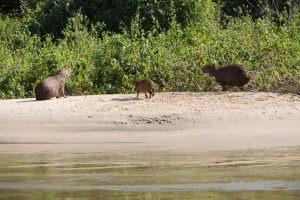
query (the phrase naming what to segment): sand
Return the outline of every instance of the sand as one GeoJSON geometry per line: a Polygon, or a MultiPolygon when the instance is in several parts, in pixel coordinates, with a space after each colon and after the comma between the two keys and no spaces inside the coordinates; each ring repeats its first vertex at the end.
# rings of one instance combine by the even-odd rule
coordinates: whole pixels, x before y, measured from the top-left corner
{"type": "Polygon", "coordinates": [[[2,151],[6,151],[4,145],[19,144],[10,151],[18,151],[18,147],[24,151],[26,145],[35,144],[46,148],[47,144],[70,144],[63,147],[74,151],[74,145],[81,145],[81,148],[88,148],[100,144],[108,150],[115,151],[125,150],[130,151],[145,151],[150,148],[159,150],[202,151],[225,150],[295,146],[300,146],[300,95],[254,92],[240,92],[192,93],[185,92],[181,93],[157,93],[152,99],[146,99],[142,96],[137,100],[135,94],[124,94],[81,96],[71,96],[67,98],[55,99],[44,101],[36,101],[32,98],[26,99],[0,100],[0,142],[2,146],[2,151]],[[116,143],[120,145],[110,145],[116,143]]]}
{"type": "Polygon", "coordinates": [[[262,199],[299,199],[300,104],[300,95],[253,92],[241,92],[185,93],[158,93],[151,99],[141,98],[137,100],[135,94],[77,96],[46,101],[37,101],[30,99],[0,100],[0,199],[30,198],[40,199],[46,196],[51,198],[117,199],[158,199],[199,199],[215,197],[219,199],[247,199],[255,197],[262,199]],[[225,189],[231,187],[230,191],[225,189]],[[220,185],[225,185],[223,189],[220,185]]]}

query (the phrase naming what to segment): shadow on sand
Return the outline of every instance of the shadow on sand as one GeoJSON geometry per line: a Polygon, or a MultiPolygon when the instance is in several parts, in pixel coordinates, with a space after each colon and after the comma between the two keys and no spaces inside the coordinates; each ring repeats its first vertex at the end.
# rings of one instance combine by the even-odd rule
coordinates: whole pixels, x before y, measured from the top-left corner
{"type": "Polygon", "coordinates": [[[30,99],[32,100],[19,101],[16,103],[23,103],[36,102],[38,100],[34,99],[30,99]]]}
{"type": "Polygon", "coordinates": [[[129,101],[142,100],[141,98],[137,99],[136,97],[131,97],[129,98],[114,98],[111,100],[116,101],[129,101]]]}

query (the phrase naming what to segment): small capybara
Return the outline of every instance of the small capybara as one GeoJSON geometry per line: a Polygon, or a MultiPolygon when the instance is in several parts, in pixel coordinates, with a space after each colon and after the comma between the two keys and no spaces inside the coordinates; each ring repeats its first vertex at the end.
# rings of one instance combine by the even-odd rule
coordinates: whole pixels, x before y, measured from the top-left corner
{"type": "Polygon", "coordinates": [[[60,70],[56,76],[49,77],[44,80],[36,86],[35,90],[36,100],[48,100],[54,97],[58,98],[64,96],[62,97],[66,97],[64,89],[66,81],[67,78],[70,74],[68,70],[63,69],[61,70],[60,70]]]}
{"type": "Polygon", "coordinates": [[[243,86],[248,83],[250,79],[246,74],[244,70],[242,65],[233,64],[224,66],[217,69],[215,65],[210,64],[203,67],[202,66],[202,71],[203,73],[207,73],[212,76],[214,76],[216,81],[222,86],[222,91],[226,91],[227,89],[226,85],[231,86],[236,86],[243,90],[243,86]]]}
{"type": "Polygon", "coordinates": [[[131,83],[135,86],[135,89],[137,93],[137,97],[138,99],[139,95],[140,92],[145,93],[145,98],[148,98],[147,92],[148,93],[150,94],[150,98],[154,96],[155,95],[154,90],[154,82],[150,79],[143,79],[145,80],[136,81],[136,80],[131,83]]]}

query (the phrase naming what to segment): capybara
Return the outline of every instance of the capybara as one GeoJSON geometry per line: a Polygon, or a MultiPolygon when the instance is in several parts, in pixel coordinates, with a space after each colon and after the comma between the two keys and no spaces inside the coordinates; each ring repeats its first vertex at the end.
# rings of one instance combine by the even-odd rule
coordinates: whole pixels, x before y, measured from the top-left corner
{"type": "Polygon", "coordinates": [[[136,81],[136,80],[132,82],[135,87],[136,93],[137,91],[137,97],[138,99],[139,95],[140,92],[145,93],[145,98],[148,98],[147,92],[148,93],[150,94],[150,98],[154,96],[155,95],[154,90],[154,82],[150,79],[143,79],[145,80],[136,81]]]}
{"type": "Polygon", "coordinates": [[[243,90],[243,86],[248,83],[250,79],[246,74],[244,70],[242,65],[233,64],[224,66],[217,69],[215,65],[210,64],[203,67],[202,66],[202,71],[203,73],[207,73],[212,76],[214,76],[216,81],[222,86],[222,91],[226,91],[227,89],[226,85],[231,86],[236,86],[243,90]]]}
{"type": "Polygon", "coordinates": [[[49,77],[44,80],[36,86],[35,90],[36,100],[48,100],[54,97],[58,98],[64,96],[62,97],[66,97],[64,89],[66,81],[67,78],[70,74],[68,70],[63,69],[61,70],[60,70],[56,76],[49,77]]]}

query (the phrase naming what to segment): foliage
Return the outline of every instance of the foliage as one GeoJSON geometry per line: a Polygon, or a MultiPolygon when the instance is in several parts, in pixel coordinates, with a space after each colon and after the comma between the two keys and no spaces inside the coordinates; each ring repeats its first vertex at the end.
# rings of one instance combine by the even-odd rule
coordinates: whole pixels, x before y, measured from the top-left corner
{"type": "MultiPolygon", "coordinates": [[[[174,14],[170,6],[166,11],[167,20],[157,20],[158,14],[153,13],[151,24],[144,16],[151,12],[142,14],[142,6],[135,14],[128,25],[119,25],[119,32],[104,31],[108,26],[100,22],[96,23],[80,9],[68,16],[67,21],[60,33],[61,38],[57,38],[52,34],[33,34],[32,29],[32,22],[36,20],[42,4],[38,6],[36,11],[28,11],[26,15],[20,18],[0,15],[0,98],[34,97],[34,87],[43,79],[56,73],[58,69],[65,68],[70,69],[72,74],[67,85],[66,92],[72,95],[110,93],[127,93],[133,91],[132,80],[136,79],[149,78],[153,79],[159,91],[206,91],[217,90],[218,87],[213,78],[201,73],[201,66],[208,63],[212,63],[220,65],[232,63],[244,64],[247,72],[251,76],[251,80],[246,89],[251,90],[286,92],[299,92],[300,88],[300,12],[296,8],[289,22],[280,26],[275,22],[267,18],[254,19],[250,16],[237,17],[228,17],[226,28],[222,27],[218,18],[218,5],[209,0],[199,0],[197,1],[188,1],[180,7],[185,9],[196,8],[199,12],[195,14],[188,12],[191,17],[179,23],[182,11],[174,14]]],[[[177,4],[185,1],[176,1],[177,4]]]]}
{"type": "Polygon", "coordinates": [[[83,1],[65,0],[47,0],[39,6],[32,23],[31,30],[32,32],[42,35],[50,34],[57,38],[62,38],[62,30],[66,27],[69,18],[74,16],[79,11],[88,18],[91,23],[94,24],[100,22],[106,25],[105,27],[107,31],[119,33],[121,32],[123,27],[129,28],[132,20],[135,18],[137,12],[139,12],[140,18],[144,20],[140,23],[145,31],[150,31],[155,24],[160,30],[165,30],[169,29],[173,20],[185,27],[191,22],[201,21],[205,17],[202,10],[209,1],[203,0],[163,0],[159,1],[155,0],[131,0],[127,1],[121,0],[87,0],[83,1]]]}

